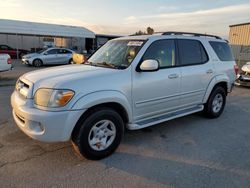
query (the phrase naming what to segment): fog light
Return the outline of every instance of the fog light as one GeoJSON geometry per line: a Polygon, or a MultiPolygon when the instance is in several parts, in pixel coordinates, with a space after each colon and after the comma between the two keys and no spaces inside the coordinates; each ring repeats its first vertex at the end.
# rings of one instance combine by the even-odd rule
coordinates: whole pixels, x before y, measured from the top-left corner
{"type": "Polygon", "coordinates": [[[34,132],[38,134],[43,134],[45,130],[44,126],[39,122],[31,121],[29,121],[29,129],[34,132]]]}

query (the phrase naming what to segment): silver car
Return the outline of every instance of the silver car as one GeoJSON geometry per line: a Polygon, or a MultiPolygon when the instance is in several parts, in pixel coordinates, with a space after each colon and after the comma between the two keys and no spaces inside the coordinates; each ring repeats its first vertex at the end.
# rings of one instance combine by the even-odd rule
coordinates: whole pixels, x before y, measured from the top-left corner
{"type": "Polygon", "coordinates": [[[22,58],[22,62],[23,64],[32,65],[36,67],[40,67],[43,65],[47,65],[66,64],[70,64],[72,61],[72,56],[74,52],[72,50],[64,48],[47,48],[49,49],[45,49],[38,52],[25,55],[22,58]]]}

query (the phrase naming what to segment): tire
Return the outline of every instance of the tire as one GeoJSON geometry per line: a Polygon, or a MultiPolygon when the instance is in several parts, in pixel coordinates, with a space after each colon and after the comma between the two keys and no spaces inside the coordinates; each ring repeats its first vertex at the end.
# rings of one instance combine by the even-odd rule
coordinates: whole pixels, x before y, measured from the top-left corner
{"type": "Polygon", "coordinates": [[[43,64],[42,60],[38,59],[35,59],[33,62],[33,66],[37,67],[41,67],[43,64]]]}
{"type": "Polygon", "coordinates": [[[206,117],[211,118],[218,118],[222,113],[224,109],[226,102],[226,92],[224,88],[219,86],[215,88],[214,88],[210,95],[208,100],[206,104],[205,103],[204,111],[203,111],[206,117]]]}
{"type": "Polygon", "coordinates": [[[73,61],[73,59],[71,58],[68,63],[69,64],[74,64],[73,61]]]}
{"type": "Polygon", "coordinates": [[[120,115],[115,111],[109,108],[98,108],[93,111],[84,119],[80,119],[75,128],[72,135],[72,143],[74,148],[78,154],[92,160],[99,160],[108,156],[112,154],[116,150],[120,143],[122,139],[124,132],[124,123],[120,115]]]}

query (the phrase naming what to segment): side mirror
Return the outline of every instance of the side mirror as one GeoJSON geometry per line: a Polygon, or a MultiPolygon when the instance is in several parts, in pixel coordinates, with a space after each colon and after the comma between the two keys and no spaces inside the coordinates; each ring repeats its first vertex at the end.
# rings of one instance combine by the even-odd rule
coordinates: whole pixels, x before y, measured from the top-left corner
{"type": "Polygon", "coordinates": [[[48,53],[46,52],[44,52],[43,55],[48,55],[48,53]]]}
{"type": "Polygon", "coordinates": [[[140,67],[140,71],[150,72],[159,70],[159,64],[157,60],[149,59],[150,60],[146,60],[141,63],[140,67]]]}

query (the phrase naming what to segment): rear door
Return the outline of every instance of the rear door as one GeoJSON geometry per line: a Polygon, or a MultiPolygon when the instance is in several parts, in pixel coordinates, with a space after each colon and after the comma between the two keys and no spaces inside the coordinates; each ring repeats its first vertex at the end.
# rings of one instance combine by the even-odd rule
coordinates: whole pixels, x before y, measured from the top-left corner
{"type": "Polygon", "coordinates": [[[202,101],[209,83],[213,77],[215,73],[214,67],[212,61],[209,57],[204,47],[204,44],[200,40],[186,39],[177,39],[178,49],[178,53],[179,61],[181,69],[181,97],[180,102],[183,107],[190,107],[198,104],[202,104],[202,101]]]}
{"type": "Polygon", "coordinates": [[[72,57],[72,52],[66,49],[61,49],[60,52],[59,57],[60,55],[59,59],[60,57],[61,64],[68,64],[70,60],[72,57]]]}

